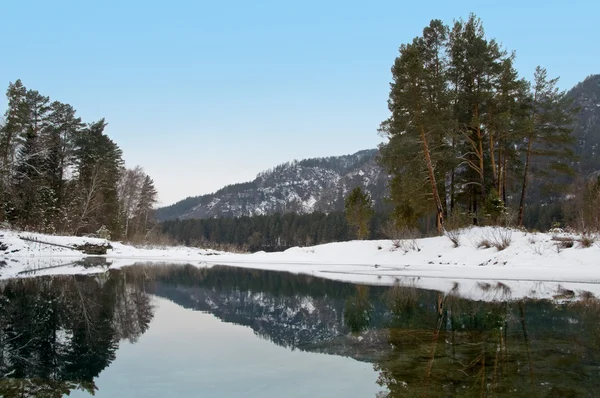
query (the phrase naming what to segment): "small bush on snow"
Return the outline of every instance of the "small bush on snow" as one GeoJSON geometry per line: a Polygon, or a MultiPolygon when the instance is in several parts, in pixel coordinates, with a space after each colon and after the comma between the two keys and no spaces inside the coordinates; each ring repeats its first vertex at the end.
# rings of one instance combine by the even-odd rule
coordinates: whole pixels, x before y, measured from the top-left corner
{"type": "Polygon", "coordinates": [[[512,242],[512,230],[505,228],[494,228],[491,232],[482,238],[477,244],[477,248],[488,248],[495,247],[499,252],[509,247],[512,242]]]}
{"type": "Polygon", "coordinates": [[[390,223],[388,224],[387,231],[386,235],[392,239],[392,243],[393,249],[400,249],[406,253],[409,251],[420,251],[420,247],[415,239],[420,238],[420,234],[418,230],[409,228],[392,228],[390,223]]]}
{"type": "Polygon", "coordinates": [[[505,228],[497,228],[492,231],[491,236],[491,242],[494,247],[499,251],[501,251],[509,247],[512,242],[512,230],[505,228]]]}
{"type": "Polygon", "coordinates": [[[579,240],[579,242],[580,246],[584,248],[588,248],[592,246],[596,240],[595,237],[589,234],[583,234],[579,240]]]}
{"type": "Polygon", "coordinates": [[[397,249],[400,249],[406,253],[410,251],[419,251],[421,250],[416,240],[417,239],[403,239],[399,240],[394,240],[393,243],[393,247],[397,249]]]}
{"type": "Polygon", "coordinates": [[[492,244],[489,239],[484,237],[477,243],[477,248],[482,249],[480,248],[484,248],[487,249],[492,247],[492,244]]]}
{"type": "Polygon", "coordinates": [[[445,231],[445,235],[453,244],[455,248],[459,247],[460,245],[460,234],[461,236],[460,230],[456,229],[452,230],[447,230],[445,231]]]}

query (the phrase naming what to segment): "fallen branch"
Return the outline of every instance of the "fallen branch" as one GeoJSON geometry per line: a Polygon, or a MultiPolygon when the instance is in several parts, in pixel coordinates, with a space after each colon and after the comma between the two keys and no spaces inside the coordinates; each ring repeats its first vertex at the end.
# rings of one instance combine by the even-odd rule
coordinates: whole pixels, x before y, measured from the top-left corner
{"type": "Polygon", "coordinates": [[[102,255],[107,254],[107,250],[113,248],[109,243],[103,244],[95,244],[87,242],[83,244],[70,246],[49,242],[42,241],[38,239],[21,236],[19,236],[20,239],[31,242],[53,246],[75,250],[81,251],[85,254],[96,255],[102,255]]]}

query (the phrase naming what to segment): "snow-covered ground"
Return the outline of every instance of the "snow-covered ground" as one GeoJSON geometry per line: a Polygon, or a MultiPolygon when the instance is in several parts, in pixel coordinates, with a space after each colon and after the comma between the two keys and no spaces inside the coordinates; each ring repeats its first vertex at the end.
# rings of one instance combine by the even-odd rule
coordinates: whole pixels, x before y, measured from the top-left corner
{"type": "MultiPolygon", "coordinates": [[[[112,247],[104,257],[113,269],[142,262],[163,263],[186,263],[201,267],[224,265],[305,273],[332,279],[386,285],[401,284],[447,291],[457,287],[461,295],[485,299],[492,299],[507,295],[514,298],[526,296],[543,297],[562,296],[566,289],[575,292],[588,291],[600,296],[600,240],[586,247],[577,240],[581,237],[564,233],[531,233],[515,230],[488,227],[466,229],[460,232],[458,248],[445,236],[412,240],[393,241],[389,240],[340,242],[309,247],[298,247],[277,253],[236,254],[188,247],[138,248],[111,241],[112,247]],[[511,242],[507,248],[499,250],[492,245],[503,240],[511,242]],[[493,246],[486,248],[480,244],[486,240],[493,246]]],[[[103,272],[103,267],[85,267],[79,262],[87,256],[75,250],[19,239],[23,237],[68,246],[86,243],[109,243],[101,239],[53,236],[0,230],[0,261],[0,279],[22,276],[103,272]]]]}

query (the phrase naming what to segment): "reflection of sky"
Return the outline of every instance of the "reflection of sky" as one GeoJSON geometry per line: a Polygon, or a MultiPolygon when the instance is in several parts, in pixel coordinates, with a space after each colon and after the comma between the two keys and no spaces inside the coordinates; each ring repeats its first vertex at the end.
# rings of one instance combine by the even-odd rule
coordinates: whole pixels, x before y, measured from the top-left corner
{"type": "MultiPolygon", "coordinates": [[[[257,337],[250,328],[222,322],[212,315],[185,309],[167,300],[155,298],[156,313],[148,331],[134,344],[122,342],[113,363],[101,373],[96,382],[99,390],[95,396],[104,397],[257,397],[373,397],[381,388],[375,384],[377,376],[371,365],[343,357],[294,351],[273,344],[257,337]]],[[[80,392],[72,392],[71,396],[80,397],[89,396],[80,392]]]]}

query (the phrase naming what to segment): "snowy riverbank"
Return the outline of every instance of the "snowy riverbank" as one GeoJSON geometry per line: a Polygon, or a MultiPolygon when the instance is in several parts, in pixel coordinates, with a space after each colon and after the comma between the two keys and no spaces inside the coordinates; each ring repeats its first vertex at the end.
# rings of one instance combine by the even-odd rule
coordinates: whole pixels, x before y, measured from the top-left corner
{"type": "MultiPolygon", "coordinates": [[[[446,236],[413,240],[393,241],[389,240],[344,242],[292,249],[277,253],[236,254],[188,247],[138,248],[111,241],[112,248],[103,257],[112,269],[143,262],[162,263],[186,263],[198,266],[226,265],[303,273],[334,279],[375,284],[389,284],[400,283],[449,291],[457,282],[463,295],[480,295],[484,289],[488,295],[506,294],[506,289],[489,287],[509,285],[512,297],[522,296],[551,297],[566,289],[574,291],[590,291],[600,295],[600,246],[597,241],[585,248],[587,242],[578,241],[579,237],[561,233],[530,233],[514,230],[487,227],[466,229],[460,232],[458,247],[446,236]],[[502,247],[504,243],[510,244],[500,251],[494,245],[502,247]]],[[[87,256],[75,250],[20,239],[22,237],[67,246],[89,243],[108,243],[102,239],[52,236],[1,230],[0,243],[4,245],[0,251],[0,279],[22,276],[102,272],[105,268],[81,263],[87,256]]]]}

